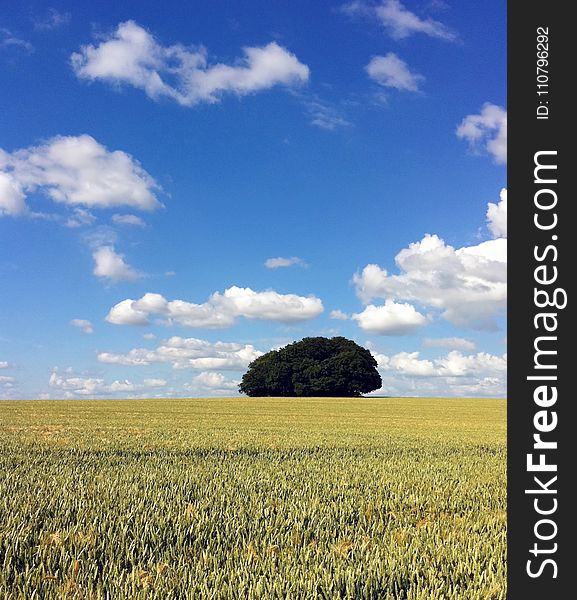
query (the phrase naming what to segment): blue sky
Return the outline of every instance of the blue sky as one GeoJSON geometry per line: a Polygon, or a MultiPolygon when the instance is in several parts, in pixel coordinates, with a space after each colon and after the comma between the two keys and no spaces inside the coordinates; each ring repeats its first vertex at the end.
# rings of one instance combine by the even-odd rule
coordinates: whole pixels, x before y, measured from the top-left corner
{"type": "Polygon", "coordinates": [[[233,395],[247,364],[261,353],[309,335],[344,335],[372,349],[384,382],[380,395],[504,396],[506,372],[506,2],[398,1],[296,2],[26,2],[0,5],[0,398],[201,396],[233,395]]]}

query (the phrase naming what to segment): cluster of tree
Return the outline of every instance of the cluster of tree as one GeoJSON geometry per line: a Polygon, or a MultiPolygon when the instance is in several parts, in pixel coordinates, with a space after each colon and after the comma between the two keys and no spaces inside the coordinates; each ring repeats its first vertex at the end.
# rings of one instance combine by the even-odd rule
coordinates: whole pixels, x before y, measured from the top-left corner
{"type": "Polygon", "coordinates": [[[264,396],[290,397],[294,396],[341,397],[357,396],[380,388],[382,384],[381,377],[377,370],[377,363],[370,351],[343,337],[326,338],[322,337],[310,337],[288,345],[278,350],[271,351],[253,361],[244,375],[239,386],[241,392],[253,397],[264,396]]]}

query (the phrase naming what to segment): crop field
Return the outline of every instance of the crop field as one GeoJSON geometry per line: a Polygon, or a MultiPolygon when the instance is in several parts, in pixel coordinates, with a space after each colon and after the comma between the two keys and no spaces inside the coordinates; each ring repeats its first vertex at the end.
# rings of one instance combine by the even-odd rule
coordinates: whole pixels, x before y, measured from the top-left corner
{"type": "Polygon", "coordinates": [[[271,399],[239,398],[118,401],[0,401],[0,596],[1,600],[66,598],[99,599],[257,599],[494,600],[506,598],[506,406],[503,400],[381,398],[337,399],[271,399]]]}

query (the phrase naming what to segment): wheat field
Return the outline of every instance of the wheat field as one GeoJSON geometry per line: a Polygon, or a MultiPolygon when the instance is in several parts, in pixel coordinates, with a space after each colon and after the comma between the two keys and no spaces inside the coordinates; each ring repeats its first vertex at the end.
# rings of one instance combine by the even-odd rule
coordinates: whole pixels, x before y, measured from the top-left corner
{"type": "Polygon", "coordinates": [[[243,599],[505,600],[506,591],[506,404],[505,400],[433,398],[281,399],[224,399],[9,401],[0,402],[0,599],[70,598],[99,599],[243,599]]]}

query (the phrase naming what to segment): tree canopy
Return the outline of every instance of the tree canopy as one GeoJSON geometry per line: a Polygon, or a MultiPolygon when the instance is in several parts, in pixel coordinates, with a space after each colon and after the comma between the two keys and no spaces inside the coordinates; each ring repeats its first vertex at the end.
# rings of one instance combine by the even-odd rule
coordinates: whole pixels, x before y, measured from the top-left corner
{"type": "Polygon", "coordinates": [[[249,366],[239,386],[239,391],[249,396],[268,396],[289,397],[293,396],[346,397],[357,396],[380,388],[382,384],[381,377],[377,370],[377,363],[370,351],[343,337],[326,338],[322,337],[309,337],[276,350],[271,351],[254,360],[249,366]]]}

